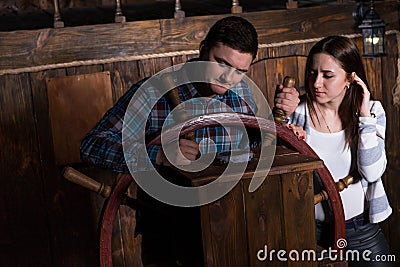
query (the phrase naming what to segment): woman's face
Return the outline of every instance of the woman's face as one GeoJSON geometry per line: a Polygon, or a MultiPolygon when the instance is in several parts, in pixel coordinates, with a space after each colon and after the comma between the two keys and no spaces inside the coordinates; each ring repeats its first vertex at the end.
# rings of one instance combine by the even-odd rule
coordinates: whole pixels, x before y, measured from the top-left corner
{"type": "Polygon", "coordinates": [[[313,61],[310,67],[308,80],[310,89],[315,98],[314,98],[316,102],[322,104],[331,103],[335,103],[340,105],[346,93],[346,89],[350,84],[346,77],[346,73],[344,70],[336,60],[336,59],[329,55],[324,53],[320,53],[313,56],[313,61]]]}
{"type": "Polygon", "coordinates": [[[240,82],[243,77],[244,73],[248,71],[249,68],[252,61],[252,55],[249,53],[243,53],[239,51],[222,44],[218,44],[210,49],[209,54],[209,61],[218,63],[220,64],[211,64],[209,68],[207,69],[206,78],[209,83],[211,91],[215,94],[223,94],[230,89],[240,82]]]}

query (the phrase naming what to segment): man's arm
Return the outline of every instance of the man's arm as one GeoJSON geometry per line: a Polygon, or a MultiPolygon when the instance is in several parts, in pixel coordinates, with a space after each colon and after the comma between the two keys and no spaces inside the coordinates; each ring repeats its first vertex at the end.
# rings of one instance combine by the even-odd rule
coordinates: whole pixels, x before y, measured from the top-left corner
{"type": "Polygon", "coordinates": [[[85,136],[81,143],[80,149],[82,161],[90,163],[100,167],[106,168],[118,172],[122,172],[126,173],[129,172],[125,162],[122,144],[122,134],[123,122],[126,110],[133,95],[142,83],[140,82],[131,87],[131,89],[120,98],[116,105],[109,110],[107,112],[97,125],[85,136]]]}

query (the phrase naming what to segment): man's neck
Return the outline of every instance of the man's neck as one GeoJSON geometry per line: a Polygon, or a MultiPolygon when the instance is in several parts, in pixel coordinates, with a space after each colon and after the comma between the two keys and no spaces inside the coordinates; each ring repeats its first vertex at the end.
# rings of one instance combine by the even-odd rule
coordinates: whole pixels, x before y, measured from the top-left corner
{"type": "Polygon", "coordinates": [[[196,89],[200,96],[205,97],[211,97],[215,96],[215,93],[211,90],[210,86],[206,83],[193,83],[193,85],[196,89]]]}

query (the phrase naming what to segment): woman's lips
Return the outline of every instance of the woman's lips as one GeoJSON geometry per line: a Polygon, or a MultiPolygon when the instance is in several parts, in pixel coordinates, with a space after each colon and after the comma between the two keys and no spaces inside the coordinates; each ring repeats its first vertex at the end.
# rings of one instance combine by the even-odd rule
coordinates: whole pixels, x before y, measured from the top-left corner
{"type": "Polygon", "coordinates": [[[325,93],[324,92],[314,91],[315,96],[319,97],[324,95],[325,93]]]}

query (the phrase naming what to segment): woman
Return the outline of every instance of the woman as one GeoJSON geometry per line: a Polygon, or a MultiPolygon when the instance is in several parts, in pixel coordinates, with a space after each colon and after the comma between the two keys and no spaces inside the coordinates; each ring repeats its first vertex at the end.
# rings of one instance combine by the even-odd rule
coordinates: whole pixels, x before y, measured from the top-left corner
{"type": "MultiPolygon", "coordinates": [[[[324,162],[336,182],[350,174],[361,177],[359,180],[340,193],[345,213],[346,227],[347,250],[359,250],[360,260],[348,258],[349,266],[392,266],[387,262],[378,262],[381,255],[389,255],[389,249],[387,243],[378,223],[384,220],[390,215],[392,210],[388,202],[381,178],[386,168],[386,157],[384,144],[386,120],[384,109],[379,101],[372,100],[361,58],[357,46],[351,39],[341,36],[329,36],[316,43],[312,48],[307,59],[305,78],[305,95],[297,108],[290,118],[288,127],[301,139],[305,139],[324,162]],[[365,253],[365,260],[361,252],[367,250],[372,251],[365,253]]],[[[315,211],[317,223],[317,239],[320,245],[329,243],[332,247],[332,241],[325,237],[327,231],[325,226],[329,221],[329,205],[316,204],[315,211]]]]}

